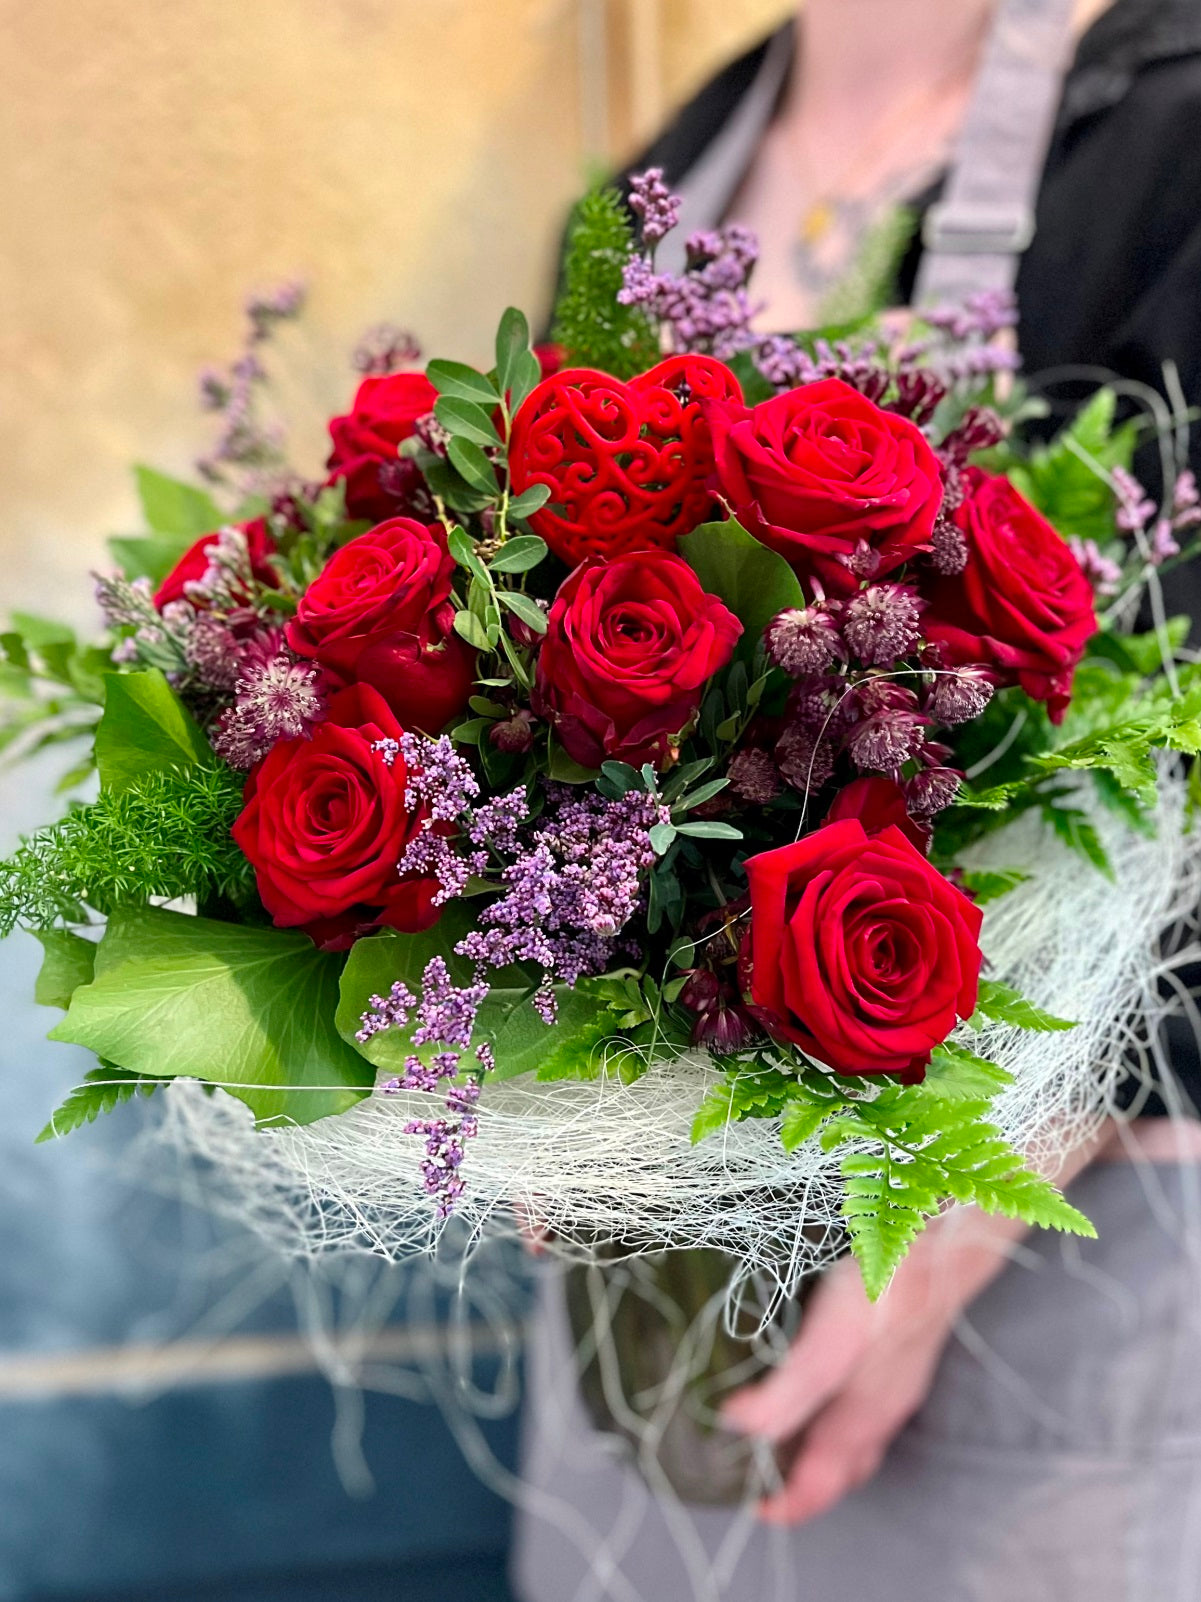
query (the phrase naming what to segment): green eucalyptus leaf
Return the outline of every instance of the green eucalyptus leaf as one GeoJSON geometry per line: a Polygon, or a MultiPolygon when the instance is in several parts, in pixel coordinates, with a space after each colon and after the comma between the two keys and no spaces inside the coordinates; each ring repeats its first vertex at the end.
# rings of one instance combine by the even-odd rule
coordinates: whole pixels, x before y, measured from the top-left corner
{"type": "Polygon", "coordinates": [[[547,615],[538,605],[534,599],[518,591],[503,591],[497,591],[497,597],[502,606],[511,611],[536,633],[545,634],[547,630],[547,615]]]}
{"type": "Polygon", "coordinates": [[[675,826],[680,835],[692,838],[737,841],[743,838],[742,831],[731,825],[716,821],[698,821],[694,822],[684,822],[675,826]]]}
{"type": "Polygon", "coordinates": [[[437,359],[429,363],[426,370],[426,376],[441,395],[473,402],[483,406],[494,407],[499,403],[500,395],[488,377],[467,365],[459,362],[437,359]]]}
{"type": "Polygon", "coordinates": [[[495,469],[481,447],[477,444],[460,437],[452,437],[448,442],[447,451],[450,462],[470,487],[494,500],[499,492],[495,469]]]}
{"type": "Polygon", "coordinates": [[[492,643],[485,627],[471,611],[461,610],[455,614],[454,625],[455,631],[472,647],[481,651],[492,650],[492,643]]]}
{"type": "Polygon", "coordinates": [[[482,406],[457,397],[441,396],[435,404],[435,417],[451,436],[460,437],[486,447],[498,447],[503,443],[488,413],[482,406]]]}
{"type": "Polygon", "coordinates": [[[503,393],[512,390],[515,377],[520,373],[520,358],[530,352],[530,331],[526,317],[518,308],[508,307],[502,315],[496,337],[496,367],[498,388],[503,393]]]}
{"type": "MultiPolygon", "coordinates": [[[[488,564],[493,573],[523,573],[536,567],[547,555],[548,547],[542,539],[533,535],[518,535],[508,540],[488,564]]],[[[512,501],[510,511],[514,510],[512,501]]]]}
{"type": "Polygon", "coordinates": [[[509,389],[509,407],[514,416],[524,402],[542,380],[541,365],[531,349],[518,356],[514,362],[509,389]]]}
{"type": "Polygon", "coordinates": [[[517,496],[512,497],[509,503],[508,510],[510,517],[521,519],[529,518],[544,507],[549,502],[551,493],[549,486],[538,482],[517,496]]]}

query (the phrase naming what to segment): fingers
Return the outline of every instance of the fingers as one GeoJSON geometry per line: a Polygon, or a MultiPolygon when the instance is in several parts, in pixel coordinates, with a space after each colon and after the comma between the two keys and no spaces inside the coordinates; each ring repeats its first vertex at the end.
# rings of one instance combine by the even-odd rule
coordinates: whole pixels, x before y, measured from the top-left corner
{"type": "Polygon", "coordinates": [[[843,1385],[861,1359],[871,1337],[873,1311],[863,1291],[857,1267],[849,1258],[831,1269],[818,1284],[802,1316],[800,1332],[781,1364],[759,1383],[734,1393],[722,1408],[722,1421],[727,1427],[778,1443],[795,1435],[843,1385]]]}
{"type": "Polygon", "coordinates": [[[760,1516],[766,1523],[797,1524],[819,1516],[874,1476],[893,1440],[926,1398],[936,1367],[941,1341],[915,1342],[898,1352],[875,1354],[853,1381],[818,1413],[805,1433],[782,1490],[760,1504],[760,1516]]]}

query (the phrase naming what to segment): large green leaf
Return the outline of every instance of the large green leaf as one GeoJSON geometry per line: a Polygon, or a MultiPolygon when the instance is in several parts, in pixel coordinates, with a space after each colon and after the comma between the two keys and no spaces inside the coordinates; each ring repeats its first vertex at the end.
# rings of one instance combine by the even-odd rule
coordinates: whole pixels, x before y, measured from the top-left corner
{"type": "Polygon", "coordinates": [[[302,934],[240,926],[149,907],[124,911],[111,920],[97,953],[95,980],[75,991],[67,1015],[50,1037],[82,1045],[131,1072],[158,1077],[192,1077],[220,1084],[249,1105],[259,1123],[307,1122],[346,1110],[370,1088],[374,1076],[367,1061],[340,1038],[335,1027],[340,959],[320,951],[302,934]]]}
{"type": "Polygon", "coordinates": [[[35,984],[35,999],[38,1004],[67,1010],[76,988],[93,980],[97,945],[65,929],[47,929],[34,932],[45,953],[35,984]]]}
{"type": "Polygon", "coordinates": [[[108,548],[119,570],[128,581],[145,576],[157,587],[194,542],[195,536],[187,534],[144,536],[112,536],[107,542],[108,548]]]}
{"type": "MultiPolygon", "coordinates": [[[[373,994],[386,996],[394,983],[400,981],[415,995],[419,993],[423,971],[432,956],[443,955],[455,984],[471,983],[474,965],[454,953],[453,947],[474,924],[476,915],[470,903],[451,902],[435,928],[413,936],[384,931],[355,943],[342,975],[336,1025],[342,1037],[380,1070],[399,1073],[412,1050],[407,1031],[386,1030],[359,1044],[355,1037],[373,994]]],[[[496,973],[488,998],[479,1011],[474,1043],[491,1042],[496,1059],[496,1078],[503,1079],[534,1071],[553,1077],[580,1077],[578,1060],[598,1036],[597,1020],[608,1020],[602,1033],[612,1032],[614,1014],[608,1003],[584,991],[555,987],[559,1010],[557,1025],[548,1029],[530,1000],[538,980],[515,967],[496,973]]]]}
{"type": "Polygon", "coordinates": [[[105,674],[105,710],[96,731],[96,757],[102,788],[117,792],[123,791],[150,773],[173,771],[214,760],[208,741],[157,668],[138,672],[105,674]]]}
{"type": "Polygon", "coordinates": [[[207,532],[218,530],[226,520],[216,502],[204,491],[143,465],[135,466],[137,490],[148,528],[156,534],[187,536],[192,540],[207,532]]]}
{"type": "Polygon", "coordinates": [[[735,654],[749,662],[767,624],[780,611],[805,604],[802,588],[794,572],[783,558],[757,541],[735,520],[703,524],[679,540],[680,551],[697,576],[705,590],[720,597],[742,623],[744,631],[735,654]]]}

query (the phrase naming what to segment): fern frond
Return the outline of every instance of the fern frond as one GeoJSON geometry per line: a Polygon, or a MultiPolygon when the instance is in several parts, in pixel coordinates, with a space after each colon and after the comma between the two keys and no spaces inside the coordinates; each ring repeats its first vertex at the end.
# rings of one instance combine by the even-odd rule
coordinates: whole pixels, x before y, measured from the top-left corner
{"type": "Polygon", "coordinates": [[[166,1081],[145,1077],[112,1065],[103,1066],[86,1074],[83,1082],[70,1093],[35,1139],[35,1143],[41,1143],[68,1133],[112,1110],[138,1093],[149,1095],[166,1081]]]}

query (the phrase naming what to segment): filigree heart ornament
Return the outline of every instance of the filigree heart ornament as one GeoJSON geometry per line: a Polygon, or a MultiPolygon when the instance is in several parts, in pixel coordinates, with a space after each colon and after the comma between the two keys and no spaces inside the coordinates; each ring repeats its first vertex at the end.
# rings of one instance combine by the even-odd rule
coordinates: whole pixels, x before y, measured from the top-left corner
{"type": "Polygon", "coordinates": [[[529,519],[532,528],[560,558],[574,566],[588,557],[612,558],[646,548],[674,548],[676,539],[705,520],[713,501],[708,485],[713,466],[711,435],[700,402],[716,399],[741,401],[740,385],[730,369],[712,357],[672,356],[627,383],[593,369],[566,369],[541,383],[523,403],[514,421],[509,452],[512,490],[518,494],[540,483],[550,490],[550,504],[529,519]]]}

